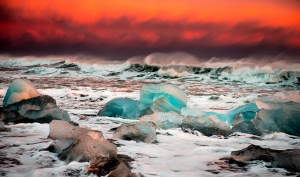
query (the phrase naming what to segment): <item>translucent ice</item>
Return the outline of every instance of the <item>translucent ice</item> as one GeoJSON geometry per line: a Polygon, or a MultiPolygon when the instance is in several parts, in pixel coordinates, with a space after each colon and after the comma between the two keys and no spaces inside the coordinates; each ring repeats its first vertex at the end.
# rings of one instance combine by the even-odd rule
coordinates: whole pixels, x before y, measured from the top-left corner
{"type": "Polygon", "coordinates": [[[59,154],[60,159],[67,161],[65,162],[77,161],[82,162],[86,162],[90,161],[93,157],[97,156],[104,157],[113,158],[111,157],[116,157],[117,153],[117,147],[104,138],[102,132],[89,131],[88,133],[82,135],[70,146],[59,154]]]}
{"type": "Polygon", "coordinates": [[[98,112],[98,116],[120,117],[122,118],[131,119],[136,119],[140,117],[141,113],[141,112],[138,105],[139,103],[138,101],[127,98],[115,98],[106,103],[106,104],[103,109],[98,112]]]}
{"type": "Polygon", "coordinates": [[[17,79],[12,82],[7,91],[3,101],[3,106],[17,102],[18,102],[24,99],[27,99],[39,96],[41,95],[35,88],[34,86],[29,80],[25,79],[17,79]]]}
{"type": "Polygon", "coordinates": [[[99,131],[95,131],[87,129],[72,125],[67,122],[58,120],[54,120],[49,124],[50,128],[50,132],[48,137],[57,140],[51,144],[48,149],[52,152],[59,153],[59,157],[63,160],[68,162],[73,161],[78,161],[82,162],[91,160],[92,158],[96,156],[112,158],[112,157],[116,157],[117,153],[117,147],[104,138],[103,134],[99,131]]]}
{"type": "Polygon", "coordinates": [[[181,109],[181,108],[186,107],[187,99],[185,92],[180,89],[176,86],[168,84],[149,84],[147,85],[143,85],[143,86],[140,92],[140,109],[143,110],[150,108],[153,112],[157,110],[157,111],[161,111],[165,112],[172,111],[179,113],[180,113],[181,109]]]}
{"type": "Polygon", "coordinates": [[[71,121],[69,116],[67,112],[63,110],[62,110],[56,105],[56,101],[51,97],[47,95],[41,95],[43,96],[33,97],[35,98],[24,99],[18,102],[12,104],[6,105],[3,108],[7,110],[16,111],[22,116],[31,119],[37,119],[37,121],[43,123],[47,123],[51,122],[51,120],[55,119],[60,120],[71,121]]]}
{"type": "Polygon", "coordinates": [[[233,123],[232,131],[233,130],[235,132],[239,132],[251,134],[260,136],[261,134],[262,136],[262,132],[256,128],[252,121],[246,121],[242,113],[239,113],[236,117],[233,123]]]}
{"type": "Polygon", "coordinates": [[[241,106],[237,108],[231,110],[226,114],[227,118],[227,123],[232,124],[237,115],[241,113],[245,121],[248,122],[253,119],[254,119],[256,113],[259,109],[259,108],[256,103],[248,103],[248,104],[241,106]]]}
{"type": "Polygon", "coordinates": [[[272,103],[264,102],[265,105],[263,109],[261,109],[257,112],[256,116],[252,121],[253,124],[260,130],[269,131],[273,131],[282,132],[293,135],[300,136],[300,131],[299,127],[300,123],[300,103],[290,102],[284,102],[272,103]]]}
{"type": "Polygon", "coordinates": [[[156,124],[157,128],[165,129],[176,128],[181,126],[184,116],[183,116],[171,111],[169,112],[157,112],[157,111],[150,115],[146,115],[140,118],[140,121],[148,122],[149,121],[153,122],[156,124]]]}
{"type": "Polygon", "coordinates": [[[216,112],[206,112],[199,109],[185,107],[181,109],[181,114],[185,116],[192,116],[196,117],[200,116],[200,117],[202,116],[207,117],[213,115],[214,115],[219,119],[226,122],[227,120],[227,115],[218,113],[216,112]]]}
{"type": "Polygon", "coordinates": [[[182,126],[183,129],[187,129],[196,130],[202,133],[207,136],[218,135],[228,136],[229,135],[232,133],[230,126],[226,123],[219,119],[215,115],[214,115],[207,116],[201,116],[197,117],[189,116],[185,117],[183,121],[182,126]]]}
{"type": "Polygon", "coordinates": [[[113,134],[113,138],[115,139],[132,140],[139,142],[151,143],[155,141],[156,139],[156,127],[155,123],[151,122],[137,122],[135,123],[131,123],[123,124],[117,128],[113,134]]]}
{"type": "Polygon", "coordinates": [[[71,139],[75,140],[81,136],[81,135],[85,134],[91,130],[83,128],[82,128],[78,126],[75,126],[71,124],[68,122],[60,120],[54,120],[49,123],[50,132],[47,138],[56,139],[71,139]]]}

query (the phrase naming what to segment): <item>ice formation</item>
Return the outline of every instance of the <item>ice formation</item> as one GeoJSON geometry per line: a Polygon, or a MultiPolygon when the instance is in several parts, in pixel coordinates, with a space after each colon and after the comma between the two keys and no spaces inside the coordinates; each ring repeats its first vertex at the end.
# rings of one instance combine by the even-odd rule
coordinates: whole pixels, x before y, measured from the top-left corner
{"type": "Polygon", "coordinates": [[[55,119],[60,120],[71,121],[71,120],[67,112],[61,109],[56,105],[56,101],[51,97],[46,95],[41,95],[43,96],[33,97],[35,98],[24,99],[18,102],[13,103],[13,104],[6,105],[3,107],[5,110],[16,111],[22,116],[30,119],[34,119],[37,122],[43,123],[47,123],[51,122],[51,120],[55,119]]]}
{"type": "Polygon", "coordinates": [[[299,123],[300,125],[300,103],[292,102],[293,101],[287,102],[277,102],[273,100],[262,99],[239,107],[227,113],[229,123],[233,123],[233,130],[242,132],[254,134],[258,135],[262,133],[259,132],[282,132],[293,135],[300,136],[299,123]]]}
{"type": "Polygon", "coordinates": [[[187,97],[185,93],[180,89],[174,85],[166,84],[148,84],[143,86],[140,92],[140,100],[138,101],[132,99],[126,98],[117,98],[113,99],[106,103],[103,109],[98,112],[98,116],[120,117],[127,119],[137,119],[144,115],[151,114],[155,111],[167,112],[172,111],[180,113],[182,108],[186,106],[187,101],[187,97]]]}
{"type": "Polygon", "coordinates": [[[141,113],[141,112],[139,109],[139,103],[138,101],[127,98],[115,98],[106,103],[106,104],[103,109],[98,112],[98,116],[120,117],[122,118],[131,119],[136,119],[140,117],[141,113]]]}
{"type": "Polygon", "coordinates": [[[207,136],[218,135],[228,136],[229,135],[232,133],[230,126],[226,123],[219,119],[215,115],[212,115],[208,116],[201,116],[197,117],[189,116],[185,117],[183,121],[182,126],[183,129],[187,129],[196,130],[202,133],[207,136]]]}
{"type": "Polygon", "coordinates": [[[49,123],[50,132],[47,138],[56,139],[71,139],[75,140],[81,136],[81,135],[85,134],[91,130],[88,129],[82,128],[78,126],[75,126],[69,123],[69,122],[58,120],[54,120],[49,123]]]}
{"type": "Polygon", "coordinates": [[[233,109],[228,112],[227,111],[226,117],[227,115],[227,122],[230,124],[232,124],[234,121],[237,115],[240,114],[243,116],[244,121],[248,122],[255,118],[256,113],[259,109],[256,103],[249,103],[244,105],[238,107],[238,108],[233,109]]]}
{"type": "Polygon", "coordinates": [[[49,124],[50,128],[50,132],[48,137],[55,140],[48,148],[52,152],[58,153],[60,158],[68,162],[73,161],[80,161],[78,162],[90,161],[93,157],[97,156],[111,158],[116,157],[117,153],[117,147],[104,138],[102,132],[90,130],[72,125],[67,122],[59,120],[54,120],[49,124]]]}
{"type": "Polygon", "coordinates": [[[12,82],[7,91],[3,101],[3,106],[15,103],[20,101],[24,99],[27,99],[39,96],[41,95],[35,88],[34,86],[29,80],[25,79],[17,79],[12,82]]]}
{"type": "Polygon", "coordinates": [[[186,105],[187,101],[187,97],[184,91],[183,91],[176,86],[168,84],[150,84],[146,85],[143,85],[143,86],[140,92],[140,104],[139,106],[141,110],[145,110],[149,108],[154,112],[155,111],[161,111],[165,112],[172,111],[179,113],[180,113],[182,108],[187,106],[186,105]]]}
{"type": "Polygon", "coordinates": [[[123,124],[116,129],[113,134],[113,138],[115,139],[132,140],[139,142],[151,143],[155,141],[156,139],[156,127],[155,123],[151,122],[137,122],[135,123],[127,123],[123,124]]]}
{"type": "Polygon", "coordinates": [[[259,130],[270,131],[282,132],[293,135],[300,136],[300,131],[299,127],[300,123],[300,103],[290,102],[279,102],[275,103],[265,103],[267,107],[259,110],[256,115],[256,116],[252,121],[252,122],[259,130]]]}
{"type": "Polygon", "coordinates": [[[110,158],[115,157],[116,157],[117,153],[117,147],[104,138],[102,132],[90,131],[85,134],[81,135],[74,143],[67,148],[62,151],[59,155],[60,159],[69,162],[73,161],[86,162],[90,161],[93,157],[97,156],[110,158]]]}
{"type": "Polygon", "coordinates": [[[169,112],[159,112],[157,111],[152,114],[148,115],[146,115],[140,118],[140,121],[143,122],[148,122],[150,121],[155,123],[157,127],[157,128],[164,129],[177,128],[181,126],[184,116],[181,115],[177,113],[171,111],[169,112]]]}
{"type": "Polygon", "coordinates": [[[235,132],[239,132],[251,134],[260,136],[262,135],[262,131],[258,130],[255,126],[252,121],[246,121],[244,118],[243,114],[241,113],[239,113],[236,117],[233,124],[232,130],[235,132]]]}
{"type": "Polygon", "coordinates": [[[252,144],[252,145],[249,146],[241,150],[231,152],[231,157],[235,160],[241,162],[257,160],[262,160],[267,162],[271,162],[271,166],[274,168],[285,168],[289,170],[300,172],[300,149],[275,150],[267,148],[263,148],[252,144]]]}

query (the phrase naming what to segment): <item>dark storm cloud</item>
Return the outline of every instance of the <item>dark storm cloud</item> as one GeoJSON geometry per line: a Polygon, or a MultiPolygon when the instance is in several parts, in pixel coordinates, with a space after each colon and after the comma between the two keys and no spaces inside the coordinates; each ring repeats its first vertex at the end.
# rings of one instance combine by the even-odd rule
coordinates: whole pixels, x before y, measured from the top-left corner
{"type": "Polygon", "coordinates": [[[116,19],[106,18],[102,18],[93,23],[82,23],[60,16],[53,12],[46,12],[40,16],[32,16],[21,9],[14,9],[1,5],[0,8],[0,51],[2,54],[21,55],[54,55],[85,54],[117,59],[126,59],[133,56],[140,55],[146,55],[155,52],[171,52],[182,51],[187,52],[201,58],[221,57],[232,58],[239,58],[248,57],[253,55],[258,56],[268,55],[269,56],[276,56],[280,54],[284,54],[292,58],[299,59],[300,43],[300,34],[299,30],[288,27],[281,27],[264,25],[258,21],[245,21],[235,24],[231,24],[223,22],[189,22],[184,19],[174,20],[162,20],[158,18],[154,18],[145,21],[141,21],[125,16],[116,19]]]}

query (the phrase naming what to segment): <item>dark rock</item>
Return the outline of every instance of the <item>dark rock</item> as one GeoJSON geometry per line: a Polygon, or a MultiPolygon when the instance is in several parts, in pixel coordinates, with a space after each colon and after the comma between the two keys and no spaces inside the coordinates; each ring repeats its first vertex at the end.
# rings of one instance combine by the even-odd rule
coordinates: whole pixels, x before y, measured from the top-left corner
{"type": "Polygon", "coordinates": [[[95,174],[99,176],[104,176],[108,174],[112,171],[116,169],[120,163],[120,161],[116,158],[111,158],[103,157],[99,156],[101,157],[95,157],[90,164],[87,169],[89,174],[91,173],[95,174]]]}
{"type": "Polygon", "coordinates": [[[271,166],[274,168],[284,168],[288,170],[299,172],[300,172],[300,149],[275,150],[267,148],[263,148],[259,146],[253,145],[251,145],[241,150],[231,152],[231,157],[235,160],[241,162],[251,161],[256,160],[261,160],[267,162],[271,162],[271,166]]]}
{"type": "Polygon", "coordinates": [[[131,170],[123,163],[125,162],[121,162],[116,169],[111,172],[108,176],[109,177],[131,177],[132,175],[131,170]]]}

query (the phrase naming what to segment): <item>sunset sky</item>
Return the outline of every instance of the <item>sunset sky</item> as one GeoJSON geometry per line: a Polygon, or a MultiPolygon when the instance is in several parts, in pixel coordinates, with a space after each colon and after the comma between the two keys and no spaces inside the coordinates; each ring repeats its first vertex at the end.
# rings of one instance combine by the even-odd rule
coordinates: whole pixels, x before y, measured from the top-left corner
{"type": "Polygon", "coordinates": [[[84,54],[122,60],[133,56],[146,55],[156,52],[185,52],[201,58],[221,57],[238,58],[253,56],[270,56],[285,55],[299,60],[300,42],[300,0],[294,0],[110,0],[106,1],[98,0],[12,0],[1,0],[0,5],[0,54],[21,55],[36,55],[40,56],[55,55],[71,55],[84,54]]]}

